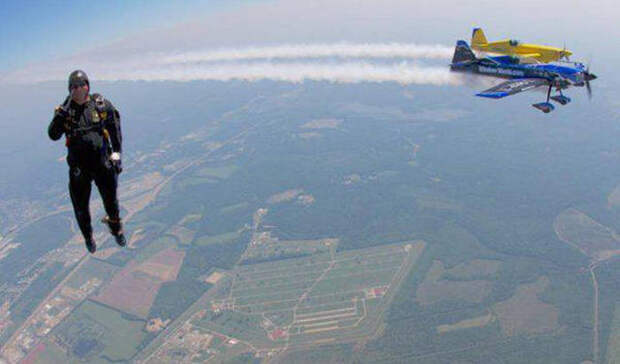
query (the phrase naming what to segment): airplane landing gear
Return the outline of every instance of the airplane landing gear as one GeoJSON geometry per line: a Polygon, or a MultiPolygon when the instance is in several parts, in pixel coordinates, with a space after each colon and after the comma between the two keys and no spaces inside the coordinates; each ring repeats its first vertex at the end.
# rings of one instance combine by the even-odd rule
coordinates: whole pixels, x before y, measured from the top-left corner
{"type": "Polygon", "coordinates": [[[562,95],[558,95],[556,96],[552,96],[551,99],[552,100],[559,103],[559,104],[564,105],[568,104],[571,100],[569,97],[562,95]]]}
{"type": "Polygon", "coordinates": [[[544,112],[544,113],[548,113],[554,110],[554,105],[548,102],[543,102],[541,103],[533,104],[532,106],[544,112]]]}
{"type": "Polygon", "coordinates": [[[551,101],[552,100],[559,103],[559,104],[564,105],[568,104],[571,100],[569,97],[563,95],[561,89],[559,89],[559,95],[553,96],[551,97],[551,101]]]}
{"type": "Polygon", "coordinates": [[[553,84],[550,84],[548,89],[546,102],[545,102],[534,104],[532,106],[544,112],[544,113],[548,113],[554,110],[554,106],[549,102],[550,98],[550,94],[553,86],[553,84]]]}

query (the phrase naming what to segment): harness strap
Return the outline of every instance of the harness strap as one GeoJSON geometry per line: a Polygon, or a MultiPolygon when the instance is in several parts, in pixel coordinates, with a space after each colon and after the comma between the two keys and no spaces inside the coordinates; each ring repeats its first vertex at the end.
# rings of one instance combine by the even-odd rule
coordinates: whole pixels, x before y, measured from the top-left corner
{"type": "Polygon", "coordinates": [[[105,109],[105,98],[101,95],[96,93],[91,96],[95,103],[95,109],[100,121],[96,123],[92,123],[90,126],[84,127],[71,127],[74,123],[73,116],[70,116],[68,122],[64,124],[66,132],[65,131],[66,140],[65,144],[68,148],[70,144],[71,137],[78,137],[94,130],[98,131],[104,138],[104,146],[103,150],[106,151],[110,142],[110,135],[103,125],[105,120],[107,119],[107,112],[105,109]]]}

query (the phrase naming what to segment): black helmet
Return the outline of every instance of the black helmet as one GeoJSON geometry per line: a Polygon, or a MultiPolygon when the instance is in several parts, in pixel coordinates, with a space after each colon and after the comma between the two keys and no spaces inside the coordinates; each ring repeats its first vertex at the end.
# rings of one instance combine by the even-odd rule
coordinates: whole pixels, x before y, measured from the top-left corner
{"type": "Polygon", "coordinates": [[[81,86],[85,84],[89,86],[89,82],[88,77],[84,71],[80,70],[75,70],[69,75],[68,84],[68,88],[70,92],[73,86],[81,86]]]}

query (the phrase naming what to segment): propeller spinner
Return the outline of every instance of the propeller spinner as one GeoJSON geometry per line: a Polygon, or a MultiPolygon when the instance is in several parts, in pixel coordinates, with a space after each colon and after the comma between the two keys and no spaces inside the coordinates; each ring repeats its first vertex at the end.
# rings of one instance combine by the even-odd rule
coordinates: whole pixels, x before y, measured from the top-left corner
{"type": "Polygon", "coordinates": [[[586,69],[583,73],[584,75],[584,79],[588,95],[588,96],[591,100],[592,96],[592,91],[590,83],[590,81],[595,79],[598,77],[594,74],[590,72],[590,67],[589,63],[586,69]]]}

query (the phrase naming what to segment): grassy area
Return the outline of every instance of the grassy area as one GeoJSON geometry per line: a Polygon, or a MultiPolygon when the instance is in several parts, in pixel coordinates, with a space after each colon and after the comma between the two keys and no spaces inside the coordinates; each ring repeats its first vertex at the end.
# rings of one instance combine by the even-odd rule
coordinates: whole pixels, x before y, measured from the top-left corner
{"type": "Polygon", "coordinates": [[[495,260],[476,259],[458,265],[446,271],[445,274],[446,278],[454,280],[470,280],[479,278],[490,277],[497,273],[501,265],[501,261],[495,260]]]}
{"type": "Polygon", "coordinates": [[[194,173],[198,176],[203,177],[213,177],[221,179],[226,179],[230,177],[234,172],[238,170],[238,167],[235,165],[227,165],[229,166],[213,167],[209,167],[203,168],[194,173]]]}
{"type": "MultiPolygon", "coordinates": [[[[34,312],[41,298],[47,296],[52,289],[64,278],[67,273],[67,271],[61,263],[53,263],[39,275],[23,293],[15,303],[14,301],[11,311],[10,319],[17,325],[19,324],[34,312]]],[[[6,330],[3,334],[7,334],[6,330]]]]}
{"type": "Polygon", "coordinates": [[[213,329],[225,335],[231,336],[243,340],[265,342],[267,339],[264,330],[260,327],[262,319],[260,315],[248,315],[232,311],[224,311],[226,312],[216,313],[210,312],[199,321],[193,324],[199,327],[205,327],[213,329]]]}
{"type": "Polygon", "coordinates": [[[96,259],[91,259],[84,264],[73,274],[65,284],[66,286],[77,289],[92,278],[97,278],[105,282],[118,270],[118,267],[96,259]]]}
{"type": "Polygon", "coordinates": [[[435,196],[429,195],[415,195],[416,203],[419,208],[426,209],[444,210],[458,212],[462,209],[461,205],[455,202],[435,196]]]}
{"type": "Polygon", "coordinates": [[[322,253],[326,253],[337,246],[338,239],[320,239],[318,240],[285,240],[281,241],[277,240],[265,242],[251,246],[244,254],[242,264],[249,264],[281,259],[292,258],[322,253]]]}
{"type": "Polygon", "coordinates": [[[480,327],[484,326],[488,324],[494,320],[494,316],[490,313],[486,315],[460,321],[456,323],[452,324],[445,324],[437,326],[437,332],[441,334],[444,333],[457,330],[464,329],[480,327]]]}
{"type": "Polygon", "coordinates": [[[351,363],[355,353],[352,344],[346,345],[322,345],[314,347],[312,349],[305,351],[290,351],[286,353],[282,362],[304,364],[329,363],[351,363]]]}
{"type": "Polygon", "coordinates": [[[210,177],[198,176],[188,176],[190,177],[185,177],[177,182],[175,186],[175,189],[182,191],[190,187],[211,183],[217,183],[216,179],[210,177]]]}
{"type": "Polygon", "coordinates": [[[202,214],[188,214],[181,219],[178,224],[179,225],[186,226],[184,225],[190,224],[194,222],[200,221],[202,217],[202,214]]]}
{"type": "Polygon", "coordinates": [[[421,251],[415,244],[397,244],[382,247],[328,254],[321,253],[307,257],[283,260],[278,263],[272,262],[241,266],[231,272],[234,282],[230,290],[222,291],[214,302],[217,308],[199,322],[206,327],[248,341],[256,345],[278,346],[287,341],[283,337],[290,337],[289,343],[294,346],[305,345],[314,340],[345,340],[370,335],[376,330],[380,314],[389,301],[390,286],[398,283],[397,272],[411,268],[410,263],[417,258],[421,251]],[[276,332],[273,340],[268,336],[276,332]]]}
{"type": "Polygon", "coordinates": [[[175,225],[168,230],[167,234],[175,237],[178,239],[180,244],[184,245],[188,245],[192,242],[195,235],[195,231],[189,229],[183,226],[179,225],[175,225]]]}
{"type": "Polygon", "coordinates": [[[519,334],[532,334],[548,332],[557,328],[559,314],[557,308],[550,304],[545,303],[539,300],[538,295],[542,293],[550,283],[548,277],[540,277],[535,283],[520,285],[515,293],[509,300],[495,304],[492,309],[497,313],[502,330],[505,335],[509,336],[519,334]]]}
{"type": "Polygon", "coordinates": [[[135,259],[136,262],[140,263],[148,259],[155,254],[167,248],[176,247],[177,243],[176,239],[170,236],[162,236],[150,242],[137,252],[135,259]]]}
{"type": "Polygon", "coordinates": [[[34,358],[33,364],[43,364],[64,363],[68,363],[72,361],[61,348],[53,342],[49,340],[44,341],[45,349],[34,358]]]}
{"type": "Polygon", "coordinates": [[[242,234],[239,230],[212,236],[203,236],[199,237],[194,240],[193,244],[199,246],[205,246],[213,244],[223,243],[227,243],[235,241],[242,234]]]}
{"type": "Polygon", "coordinates": [[[55,331],[55,336],[63,346],[69,347],[72,354],[83,360],[94,361],[94,360],[125,361],[132,358],[146,334],[143,330],[145,322],[128,316],[100,304],[87,300],[74,311],[55,331]]]}
{"type": "Polygon", "coordinates": [[[220,209],[220,214],[227,214],[246,209],[251,205],[247,202],[242,202],[240,203],[235,204],[227,206],[226,206],[220,209]]]}
{"type": "Polygon", "coordinates": [[[608,341],[607,356],[607,363],[620,363],[620,304],[616,304],[615,308],[614,313],[612,324],[611,334],[608,341]]]}
{"type": "Polygon", "coordinates": [[[65,244],[72,237],[71,227],[70,223],[74,217],[68,213],[62,213],[41,219],[26,226],[15,235],[10,241],[22,244],[19,248],[11,250],[5,258],[1,260],[0,269],[0,286],[6,283],[11,284],[16,283],[19,279],[18,273],[29,267],[40,258],[49,252],[65,244]]]}
{"type": "Polygon", "coordinates": [[[554,223],[554,227],[557,235],[562,240],[578,249],[590,257],[598,257],[601,252],[605,250],[616,250],[618,247],[618,241],[615,236],[614,231],[607,227],[602,225],[581,211],[572,208],[564,211],[557,217],[554,223]]]}
{"type": "Polygon", "coordinates": [[[438,261],[434,261],[425,279],[419,286],[417,290],[417,301],[423,305],[429,305],[437,303],[441,301],[465,301],[475,303],[481,302],[490,294],[493,283],[486,280],[454,281],[444,279],[446,271],[442,262],[438,261]]]}

